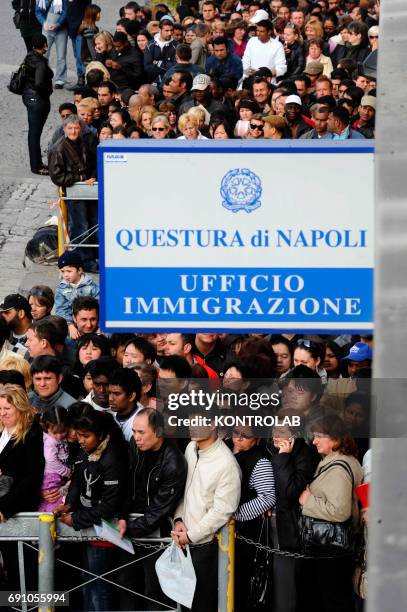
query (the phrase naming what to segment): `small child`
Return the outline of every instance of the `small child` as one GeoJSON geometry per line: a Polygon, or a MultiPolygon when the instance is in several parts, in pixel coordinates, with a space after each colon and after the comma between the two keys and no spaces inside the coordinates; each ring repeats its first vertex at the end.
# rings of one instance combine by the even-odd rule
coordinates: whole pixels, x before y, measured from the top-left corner
{"type": "Polygon", "coordinates": [[[237,121],[234,132],[237,137],[243,138],[248,134],[250,121],[254,114],[259,111],[256,102],[249,100],[244,100],[239,101],[239,115],[240,119],[237,121]]]}
{"type": "MultiPolygon", "coordinates": [[[[45,464],[44,475],[41,490],[46,491],[52,489],[60,489],[70,477],[71,471],[68,466],[68,460],[69,454],[68,443],[66,439],[69,429],[69,419],[67,409],[58,406],[46,410],[41,418],[41,425],[44,431],[43,435],[45,464]]],[[[38,511],[51,512],[65,502],[62,496],[53,502],[43,500],[40,505],[38,511]]]]}
{"type": "Polygon", "coordinates": [[[96,283],[91,277],[84,273],[83,266],[83,261],[80,254],[75,250],[71,251],[67,251],[58,258],[58,265],[62,277],[56,288],[55,295],[55,314],[62,317],[68,322],[69,334],[72,340],[76,340],[79,334],[72,320],[72,305],[76,297],[92,296],[98,299],[99,293],[99,289],[96,283]]]}

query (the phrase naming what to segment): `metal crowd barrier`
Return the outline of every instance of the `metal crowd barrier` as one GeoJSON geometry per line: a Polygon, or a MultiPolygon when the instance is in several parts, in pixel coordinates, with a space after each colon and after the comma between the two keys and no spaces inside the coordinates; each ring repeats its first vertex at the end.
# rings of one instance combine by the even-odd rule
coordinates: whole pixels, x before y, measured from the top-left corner
{"type": "MultiPolygon", "coordinates": [[[[76,531],[55,518],[52,513],[20,513],[0,525],[0,541],[17,542],[21,593],[27,594],[24,564],[24,546],[38,550],[38,593],[53,593],[55,564],[57,560],[67,565],[86,573],[90,578],[86,583],[91,582],[100,578],[119,588],[130,590],[106,578],[107,574],[115,573],[121,568],[116,568],[100,576],[56,558],[55,551],[57,542],[82,542],[99,540],[93,528],[76,531]],[[38,549],[31,544],[37,543],[38,549]]],[[[220,530],[218,536],[218,612],[233,612],[234,604],[234,547],[235,541],[234,520],[220,530]]],[[[171,538],[147,538],[132,538],[134,545],[143,546],[154,551],[144,557],[154,554],[159,547],[163,549],[172,542],[171,538]]],[[[31,607],[27,603],[23,603],[20,608],[15,607],[12,609],[29,612],[38,606],[31,607]]],[[[38,608],[38,612],[55,612],[55,608],[47,604],[38,608]]],[[[68,594],[84,585],[80,584],[64,592],[68,594]]],[[[144,594],[133,591],[129,591],[135,595],[148,599],[144,594]]],[[[180,605],[169,610],[180,610],[180,605]]],[[[130,563],[135,563],[143,559],[138,558],[130,563]]],[[[134,518],[141,515],[130,515],[134,518]]]]}
{"type": "Polygon", "coordinates": [[[70,187],[60,188],[58,192],[58,198],[59,200],[57,208],[58,224],[58,255],[61,255],[68,247],[81,245],[81,247],[90,248],[100,246],[97,244],[82,244],[81,240],[84,240],[97,231],[97,225],[89,230],[82,235],[75,238],[75,243],[67,239],[68,233],[68,208],[65,200],[74,201],[98,200],[98,183],[91,185],[86,184],[86,182],[78,182],[70,187]]]}

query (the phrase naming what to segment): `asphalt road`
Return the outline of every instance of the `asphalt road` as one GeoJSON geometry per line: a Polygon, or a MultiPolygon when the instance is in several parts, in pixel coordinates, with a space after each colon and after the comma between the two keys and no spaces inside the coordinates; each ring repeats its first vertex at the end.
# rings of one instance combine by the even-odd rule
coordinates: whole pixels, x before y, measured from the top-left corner
{"type": "MultiPolygon", "coordinates": [[[[15,29],[12,19],[13,13],[10,0],[1,0],[0,5],[0,142],[1,149],[0,162],[0,299],[10,292],[14,291],[22,284],[29,288],[31,280],[22,264],[25,244],[32,236],[35,230],[42,225],[52,213],[50,209],[50,202],[56,196],[56,191],[49,178],[44,178],[31,174],[28,161],[27,136],[28,132],[26,110],[20,97],[10,93],[7,88],[11,73],[21,63],[25,56],[25,46],[19,31],[15,29]]],[[[57,109],[62,102],[71,101],[72,93],[64,89],[55,91],[51,99],[52,108],[42,136],[42,148],[45,153],[52,133],[59,123],[57,109]]],[[[125,3],[119,0],[97,0],[103,11],[99,29],[114,30],[120,7],[125,3]]],[[[68,46],[68,78],[71,83],[76,82],[72,49],[69,41],[68,46]]],[[[43,271],[29,267],[28,272],[35,272],[34,282],[47,282],[51,270],[43,267],[43,271]]],[[[49,65],[55,69],[55,52],[53,48],[49,65]]]]}

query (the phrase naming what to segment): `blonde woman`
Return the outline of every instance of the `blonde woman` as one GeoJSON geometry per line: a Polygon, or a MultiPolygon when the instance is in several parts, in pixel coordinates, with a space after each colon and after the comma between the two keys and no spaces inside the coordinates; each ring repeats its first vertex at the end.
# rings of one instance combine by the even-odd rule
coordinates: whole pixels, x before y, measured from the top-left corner
{"type": "Polygon", "coordinates": [[[152,106],[147,105],[142,107],[140,111],[138,116],[137,123],[138,127],[143,130],[144,133],[148,136],[152,135],[151,129],[152,125],[152,121],[156,114],[157,114],[157,110],[152,106]]]}
{"type": "Polygon", "coordinates": [[[0,519],[1,523],[18,512],[29,511],[36,511],[40,502],[40,492],[44,469],[43,442],[42,430],[30,404],[26,392],[18,385],[5,384],[0,390],[0,519]]]}
{"type": "Polygon", "coordinates": [[[284,49],[286,57],[287,67],[286,76],[292,78],[302,73],[305,66],[305,57],[303,41],[299,28],[294,23],[287,23],[284,29],[284,49]]]}
{"type": "Polygon", "coordinates": [[[107,58],[107,54],[113,49],[113,38],[111,34],[107,31],[103,31],[99,33],[94,37],[94,43],[96,54],[96,60],[104,64],[107,58]]]}
{"type": "Polygon", "coordinates": [[[318,19],[314,17],[309,17],[311,18],[307,21],[304,29],[305,35],[307,41],[313,38],[317,38],[324,39],[324,31],[322,23],[318,19]]]}
{"type": "Polygon", "coordinates": [[[167,116],[163,114],[157,114],[152,120],[151,125],[152,139],[167,139],[171,128],[167,116]]]}
{"type": "Polygon", "coordinates": [[[198,120],[198,129],[201,131],[205,129],[205,125],[209,125],[210,116],[204,108],[203,106],[196,106],[189,109],[187,113],[188,115],[193,116],[198,120]]]}
{"type": "Polygon", "coordinates": [[[177,138],[183,140],[197,140],[208,139],[200,133],[199,128],[199,124],[198,119],[194,116],[188,113],[183,113],[180,117],[178,121],[178,126],[179,130],[183,135],[177,138]]]}
{"type": "Polygon", "coordinates": [[[91,70],[99,70],[103,72],[104,78],[103,80],[110,80],[110,73],[103,63],[99,61],[92,61],[86,66],[85,75],[86,77],[88,73],[91,70]]]}
{"type": "Polygon", "coordinates": [[[25,386],[27,393],[31,389],[32,383],[31,369],[29,364],[26,360],[15,354],[12,354],[0,361],[0,371],[4,370],[7,371],[13,370],[19,372],[23,375],[24,379],[25,386]]]}

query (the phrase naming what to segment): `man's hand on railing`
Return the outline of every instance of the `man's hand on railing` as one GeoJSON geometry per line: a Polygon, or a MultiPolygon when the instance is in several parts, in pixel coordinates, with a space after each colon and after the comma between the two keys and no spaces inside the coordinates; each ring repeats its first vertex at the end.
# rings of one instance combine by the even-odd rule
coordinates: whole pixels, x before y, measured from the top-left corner
{"type": "Polygon", "coordinates": [[[92,185],[96,183],[96,178],[90,178],[85,181],[87,185],[92,185]]]}

